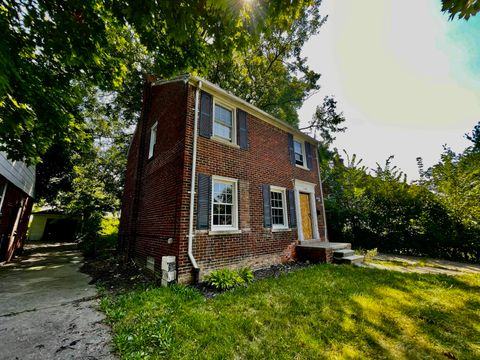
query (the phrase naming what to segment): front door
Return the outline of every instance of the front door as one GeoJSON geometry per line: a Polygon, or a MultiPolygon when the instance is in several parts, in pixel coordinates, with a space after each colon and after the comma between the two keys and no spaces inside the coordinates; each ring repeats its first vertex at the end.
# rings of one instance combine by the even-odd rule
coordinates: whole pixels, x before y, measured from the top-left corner
{"type": "Polygon", "coordinates": [[[303,233],[304,240],[309,240],[313,238],[312,231],[312,221],[311,216],[310,199],[310,195],[306,193],[300,193],[300,201],[301,217],[303,233]]]}

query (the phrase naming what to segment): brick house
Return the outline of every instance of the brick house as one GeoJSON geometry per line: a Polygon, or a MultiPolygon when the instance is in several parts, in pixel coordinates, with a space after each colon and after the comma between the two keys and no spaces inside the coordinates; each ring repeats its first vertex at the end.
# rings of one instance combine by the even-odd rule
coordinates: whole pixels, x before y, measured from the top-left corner
{"type": "MultiPolygon", "coordinates": [[[[167,81],[145,82],[142,114],[130,146],[120,224],[120,247],[127,254],[152,270],[161,271],[162,256],[176,256],[176,274],[179,282],[192,282],[218,268],[247,266],[258,267],[290,260],[307,244],[325,244],[326,234],[321,184],[316,147],[316,140],[204,79],[192,75],[167,81]]],[[[323,250],[318,255],[322,261],[328,261],[331,255],[323,250]]]]}
{"type": "Polygon", "coordinates": [[[28,167],[23,163],[19,161],[10,161],[5,154],[0,152],[0,262],[9,261],[15,254],[23,249],[30,215],[33,203],[33,199],[35,180],[35,166],[28,167]]]}

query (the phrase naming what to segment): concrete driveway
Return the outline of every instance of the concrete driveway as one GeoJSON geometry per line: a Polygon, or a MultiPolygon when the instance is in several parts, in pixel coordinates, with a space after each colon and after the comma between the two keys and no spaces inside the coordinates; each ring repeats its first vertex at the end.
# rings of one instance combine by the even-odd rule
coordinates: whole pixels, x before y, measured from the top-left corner
{"type": "Polygon", "coordinates": [[[90,280],[89,276],[79,272],[82,261],[81,253],[77,251],[76,244],[44,243],[26,245],[27,256],[0,267],[0,359],[115,359],[111,353],[111,341],[110,328],[103,323],[104,316],[98,309],[98,301],[95,287],[88,284],[90,280]]]}

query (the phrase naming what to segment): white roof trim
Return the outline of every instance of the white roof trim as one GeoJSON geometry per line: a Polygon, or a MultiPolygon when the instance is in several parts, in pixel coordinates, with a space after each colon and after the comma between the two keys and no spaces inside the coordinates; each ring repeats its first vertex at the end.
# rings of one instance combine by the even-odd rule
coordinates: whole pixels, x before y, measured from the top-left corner
{"type": "Polygon", "coordinates": [[[200,77],[189,75],[184,75],[168,80],[162,80],[152,83],[153,86],[182,81],[184,82],[188,82],[192,85],[198,87],[200,81],[202,84],[202,89],[212,92],[213,94],[227,99],[234,103],[236,107],[241,109],[272,125],[285,131],[293,134],[307,141],[308,141],[318,145],[319,141],[304,133],[284,121],[273,116],[228,91],[223,89],[207,80],[200,77]]]}

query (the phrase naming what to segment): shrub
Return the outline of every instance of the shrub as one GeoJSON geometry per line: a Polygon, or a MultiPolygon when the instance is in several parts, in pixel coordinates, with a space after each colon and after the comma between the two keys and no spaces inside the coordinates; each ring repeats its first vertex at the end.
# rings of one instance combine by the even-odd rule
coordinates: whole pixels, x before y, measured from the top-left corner
{"type": "Polygon", "coordinates": [[[238,271],[228,269],[224,268],[215,271],[208,275],[206,279],[207,284],[219,290],[227,290],[242,285],[247,284],[253,281],[253,272],[247,268],[243,268],[238,271]]]}
{"type": "Polygon", "coordinates": [[[252,270],[251,269],[247,267],[244,267],[240,269],[239,268],[238,273],[243,280],[244,280],[245,284],[249,284],[252,283],[254,278],[254,274],[252,270]]]}
{"type": "Polygon", "coordinates": [[[374,249],[366,250],[364,255],[366,260],[370,260],[378,255],[378,251],[377,248],[372,248],[374,249]]]}

